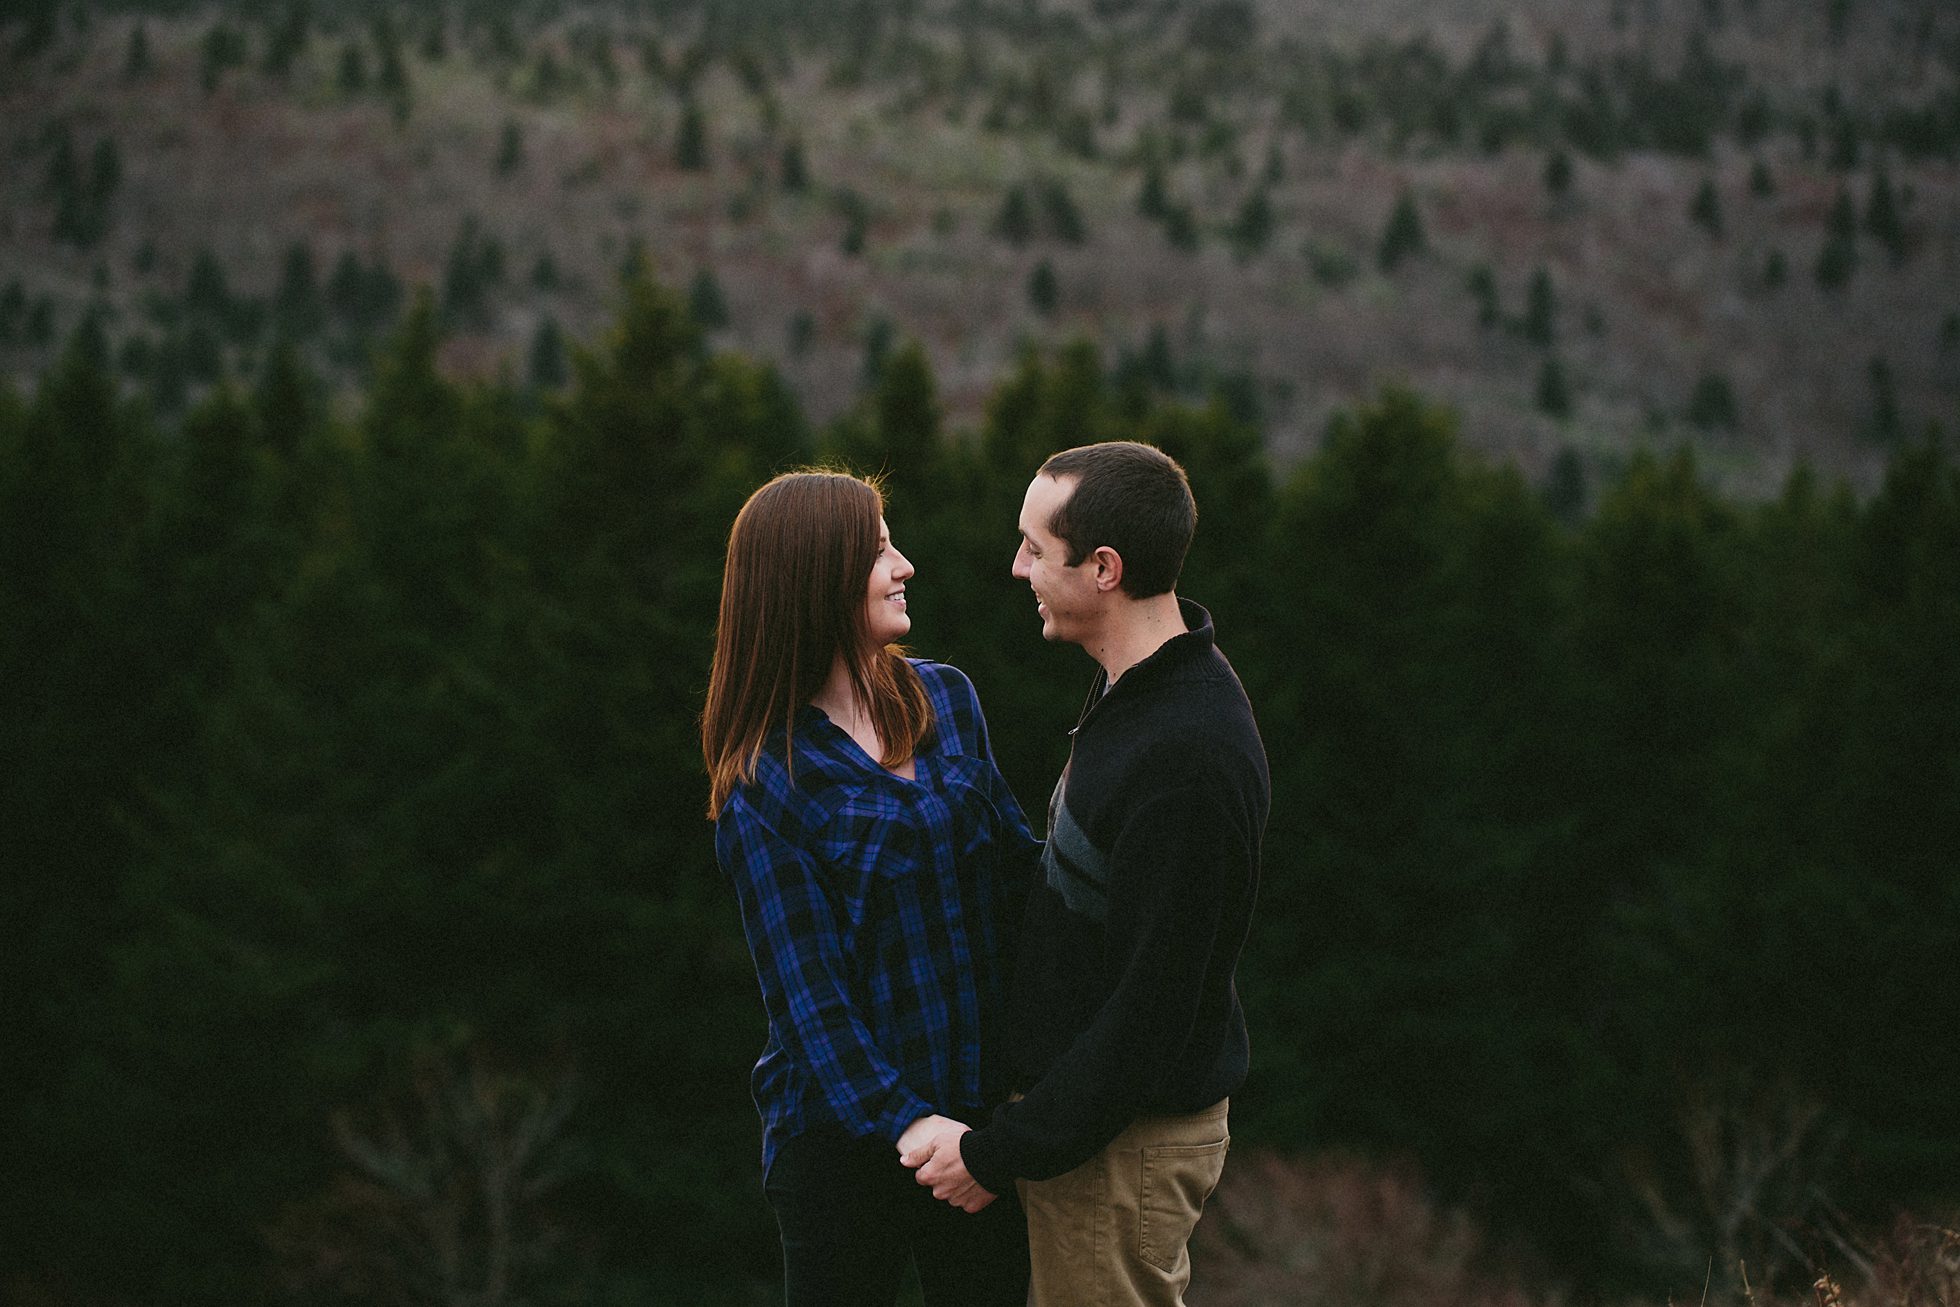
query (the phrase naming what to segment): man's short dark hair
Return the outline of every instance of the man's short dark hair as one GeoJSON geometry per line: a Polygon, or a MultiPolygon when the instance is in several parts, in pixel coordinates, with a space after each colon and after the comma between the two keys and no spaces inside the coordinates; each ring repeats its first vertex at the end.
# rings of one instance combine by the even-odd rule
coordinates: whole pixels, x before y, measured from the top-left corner
{"type": "Polygon", "coordinates": [[[1075,479],[1075,490],[1058,510],[1048,528],[1068,545],[1068,566],[1078,566],[1096,547],[1109,546],[1123,559],[1122,591],[1140,600],[1173,590],[1195,529],[1197,510],[1183,467],[1161,450],[1140,442],[1114,441],[1079,447],[1051,455],[1040,468],[1040,475],[1075,479]]]}

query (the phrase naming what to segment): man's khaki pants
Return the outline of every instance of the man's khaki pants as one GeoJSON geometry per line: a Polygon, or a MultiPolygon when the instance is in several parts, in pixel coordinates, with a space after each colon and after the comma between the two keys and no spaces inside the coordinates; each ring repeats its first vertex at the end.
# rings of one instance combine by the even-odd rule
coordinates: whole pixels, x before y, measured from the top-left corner
{"type": "Polygon", "coordinates": [[[1088,1162],[1055,1180],[1018,1182],[1028,1221],[1032,1269],[1030,1307],[1180,1307],[1191,1276],[1187,1245],[1205,1203],[1219,1180],[1229,1143],[1226,1099],[1194,1115],[1141,1117],[1088,1162]]]}

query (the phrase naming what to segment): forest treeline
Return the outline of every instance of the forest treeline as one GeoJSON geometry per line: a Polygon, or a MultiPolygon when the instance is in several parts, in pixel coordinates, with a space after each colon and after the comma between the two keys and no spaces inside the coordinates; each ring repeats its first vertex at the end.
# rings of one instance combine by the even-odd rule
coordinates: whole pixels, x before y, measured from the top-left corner
{"type": "Polygon", "coordinates": [[[1259,913],[1241,976],[1256,1052],[1233,1122],[1242,1144],[1404,1154],[1567,1277],[1651,1288],[1699,1278],[1710,1256],[1771,1262],[1784,1241],[1956,1198],[1960,1011],[1960,470],[1936,436],[1901,450],[1868,500],[1799,473],[1772,502],[1732,502],[1707,489],[1689,456],[1638,456],[1586,511],[1462,450],[1450,413],[1393,389],[1338,416],[1315,454],[1280,471],[1229,404],[1183,401],[1082,345],[1027,356],[995,389],[978,431],[944,431],[924,353],[898,343],[846,418],[815,431],[768,367],[709,348],[684,299],[636,274],[615,323],[552,389],[444,379],[438,314],[424,295],[377,356],[358,406],[341,413],[290,350],[275,350],[253,387],[219,386],[172,426],[120,389],[104,332],[88,320],[30,394],[0,388],[0,782],[3,1141],[0,1226],[11,1288],[50,1302],[742,1302],[775,1263],[746,1078],[764,1023],[734,904],[712,857],[697,739],[727,525],[766,476],[820,455],[887,472],[893,537],[914,561],[914,648],[967,669],[984,697],[1001,763],[1031,813],[1043,810],[1090,667],[1077,651],[1043,646],[1027,591],[1007,574],[1022,489],[1047,452],[1104,437],[1152,440],[1188,466],[1202,513],[1182,592],[1206,604],[1260,714],[1275,794],[1259,913]]]}

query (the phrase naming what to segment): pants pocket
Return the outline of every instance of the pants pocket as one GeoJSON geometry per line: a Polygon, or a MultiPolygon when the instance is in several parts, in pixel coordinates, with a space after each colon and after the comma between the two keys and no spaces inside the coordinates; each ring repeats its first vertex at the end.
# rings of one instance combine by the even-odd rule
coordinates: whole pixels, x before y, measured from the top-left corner
{"type": "Polygon", "coordinates": [[[1207,1200],[1219,1182],[1229,1144],[1229,1136],[1214,1143],[1153,1145],[1142,1148],[1142,1174],[1139,1198],[1139,1257],[1166,1274],[1175,1273],[1186,1255],[1186,1247],[1207,1200]]]}

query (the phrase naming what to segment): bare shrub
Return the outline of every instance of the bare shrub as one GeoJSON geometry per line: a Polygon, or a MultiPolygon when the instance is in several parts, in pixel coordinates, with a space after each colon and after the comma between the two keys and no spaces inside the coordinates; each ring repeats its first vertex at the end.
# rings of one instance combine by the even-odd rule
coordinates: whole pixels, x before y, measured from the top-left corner
{"type": "Polygon", "coordinates": [[[431,1059],[416,1069],[410,1084],[370,1110],[336,1112],[331,1128],[344,1168],[322,1195],[288,1209],[267,1235],[280,1267],[280,1286],[289,1300],[357,1302],[392,1307],[497,1307],[522,1300],[524,1287],[548,1271],[562,1241],[543,1201],[567,1175],[569,1154],[564,1128],[575,1101],[574,1078],[568,1070],[537,1078],[496,1070],[475,1057],[463,1063],[431,1059]]]}
{"type": "Polygon", "coordinates": [[[1412,1165],[1384,1165],[1338,1154],[1300,1159],[1265,1153],[1234,1159],[1200,1222],[1193,1251],[1194,1284],[1215,1307],[1242,1307],[1278,1303],[1308,1307],[1522,1307],[1557,1300],[1527,1293],[1509,1278],[1492,1273],[1483,1233],[1465,1212],[1438,1206],[1412,1165]]]}

